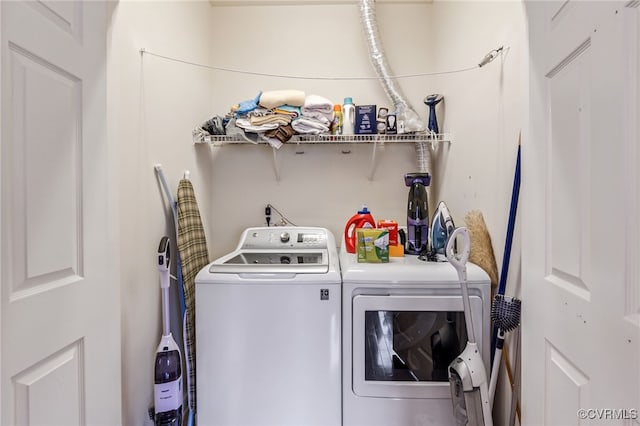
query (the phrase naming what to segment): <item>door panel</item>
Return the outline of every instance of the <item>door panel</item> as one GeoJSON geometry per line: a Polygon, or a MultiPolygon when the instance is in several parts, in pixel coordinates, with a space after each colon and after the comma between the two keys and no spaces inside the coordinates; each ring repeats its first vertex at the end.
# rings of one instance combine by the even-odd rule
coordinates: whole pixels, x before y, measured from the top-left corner
{"type": "Polygon", "coordinates": [[[530,126],[523,144],[523,255],[522,370],[523,424],[576,425],[590,422],[612,424],[637,424],[640,380],[640,331],[637,320],[638,268],[638,191],[637,117],[638,95],[638,2],[599,1],[595,2],[527,2],[530,46],[530,126]],[[586,409],[587,419],[580,417],[580,409],[586,409]]]}
{"type": "Polygon", "coordinates": [[[14,274],[9,280],[14,284],[13,299],[35,291],[77,281],[82,276],[82,234],[81,153],[80,114],[82,110],[81,83],[79,79],[39,57],[11,43],[9,58],[12,66],[11,80],[10,84],[13,89],[13,141],[11,147],[13,160],[10,169],[5,176],[8,184],[12,189],[12,216],[14,224],[10,241],[10,251],[13,255],[14,274]]]}
{"type": "Polygon", "coordinates": [[[74,2],[68,1],[41,1],[34,1],[27,3],[32,7],[52,24],[69,34],[79,42],[81,42],[82,30],[82,22],[83,16],[82,7],[83,3],[78,1],[74,2]]]}
{"type": "Polygon", "coordinates": [[[547,74],[549,95],[549,107],[551,119],[551,137],[549,141],[550,160],[547,178],[550,200],[547,206],[549,222],[547,228],[550,233],[547,243],[548,266],[547,279],[557,285],[574,294],[589,300],[590,295],[588,287],[589,244],[590,238],[589,217],[590,191],[589,178],[590,168],[586,167],[589,162],[591,147],[589,124],[585,117],[589,116],[590,104],[589,90],[590,80],[589,70],[591,58],[590,41],[582,43],[547,74]]]}
{"type": "Polygon", "coordinates": [[[1,424],[50,425],[121,424],[119,290],[109,210],[108,157],[106,130],[106,8],[103,2],[16,1],[1,3],[1,87],[2,95],[0,161],[1,245],[0,266],[1,288],[1,424]]]}
{"type": "Polygon", "coordinates": [[[547,341],[545,353],[545,374],[546,382],[544,390],[545,416],[545,424],[561,424],[566,425],[575,424],[579,407],[589,406],[588,398],[590,385],[590,380],[573,362],[547,341]]]}
{"type": "Polygon", "coordinates": [[[79,425],[86,424],[82,399],[84,392],[83,367],[83,347],[82,342],[75,342],[71,345],[52,355],[15,376],[14,381],[16,414],[15,412],[16,425],[42,424],[79,425]],[[65,392],[60,392],[61,387],[65,392]]]}

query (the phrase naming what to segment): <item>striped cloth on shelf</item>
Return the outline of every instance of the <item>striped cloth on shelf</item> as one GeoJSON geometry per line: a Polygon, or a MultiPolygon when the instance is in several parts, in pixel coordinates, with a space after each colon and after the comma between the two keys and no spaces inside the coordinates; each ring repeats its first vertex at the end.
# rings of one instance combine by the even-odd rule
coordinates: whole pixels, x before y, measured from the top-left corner
{"type": "Polygon", "coordinates": [[[206,239],[195,194],[190,180],[182,179],[179,183],[177,195],[178,225],[177,240],[178,248],[182,264],[183,284],[186,309],[186,325],[187,333],[185,353],[191,367],[188,373],[188,387],[190,410],[196,413],[196,371],[195,356],[196,352],[195,331],[195,278],[198,272],[209,263],[206,239]]]}

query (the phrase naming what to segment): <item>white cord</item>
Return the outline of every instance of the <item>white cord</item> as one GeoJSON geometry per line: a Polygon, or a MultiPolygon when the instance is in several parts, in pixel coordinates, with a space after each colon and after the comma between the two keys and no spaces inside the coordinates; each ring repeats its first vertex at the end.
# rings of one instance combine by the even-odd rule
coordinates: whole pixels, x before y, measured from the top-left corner
{"type": "MultiPolygon", "coordinates": [[[[281,221],[280,226],[285,226],[283,225],[289,224],[293,226],[298,226],[295,224],[287,218],[271,204],[268,204],[267,207],[269,207],[275,211],[281,218],[281,221]]],[[[273,226],[277,226],[279,225],[275,225],[273,226]]]]}
{"type": "Polygon", "coordinates": [[[449,74],[460,73],[469,71],[480,68],[493,60],[503,49],[502,45],[500,48],[490,51],[483,59],[480,65],[476,65],[461,69],[445,71],[420,73],[399,75],[382,77],[378,76],[372,77],[334,77],[306,76],[286,75],[266,73],[236,69],[224,67],[206,65],[177,58],[167,56],[148,51],[144,48],[140,49],[141,56],[146,54],[158,57],[163,59],[199,67],[215,70],[241,74],[269,77],[271,77],[306,80],[323,80],[338,81],[361,80],[378,80],[386,78],[396,79],[449,74]]]}

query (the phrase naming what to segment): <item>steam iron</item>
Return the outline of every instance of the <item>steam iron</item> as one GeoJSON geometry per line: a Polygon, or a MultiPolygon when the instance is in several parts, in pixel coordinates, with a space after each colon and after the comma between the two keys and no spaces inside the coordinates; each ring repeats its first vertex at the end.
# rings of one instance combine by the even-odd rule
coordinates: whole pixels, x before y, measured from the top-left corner
{"type": "Polygon", "coordinates": [[[424,100],[425,105],[429,106],[429,111],[428,128],[432,133],[439,134],[439,129],[437,121],[436,112],[436,105],[441,102],[444,98],[444,96],[440,94],[433,94],[427,96],[424,100]]]}
{"type": "Polygon", "coordinates": [[[440,201],[434,213],[431,226],[431,250],[432,258],[440,262],[447,261],[445,250],[448,239],[455,229],[454,223],[451,215],[444,201],[440,201]]]}
{"type": "Polygon", "coordinates": [[[426,187],[430,185],[431,175],[428,173],[409,173],[405,175],[405,184],[410,187],[408,198],[407,211],[407,242],[406,253],[418,255],[426,254],[428,249],[428,232],[429,224],[428,197],[426,187]]]}

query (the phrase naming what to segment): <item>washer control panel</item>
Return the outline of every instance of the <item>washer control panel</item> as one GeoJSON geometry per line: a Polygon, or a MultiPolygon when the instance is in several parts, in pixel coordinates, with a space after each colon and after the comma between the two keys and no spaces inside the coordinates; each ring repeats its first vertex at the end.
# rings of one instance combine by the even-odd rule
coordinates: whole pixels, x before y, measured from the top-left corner
{"type": "Polygon", "coordinates": [[[285,247],[287,248],[310,249],[327,249],[327,230],[320,228],[290,227],[263,227],[261,228],[250,228],[245,231],[241,240],[240,249],[276,249],[285,247]]]}

